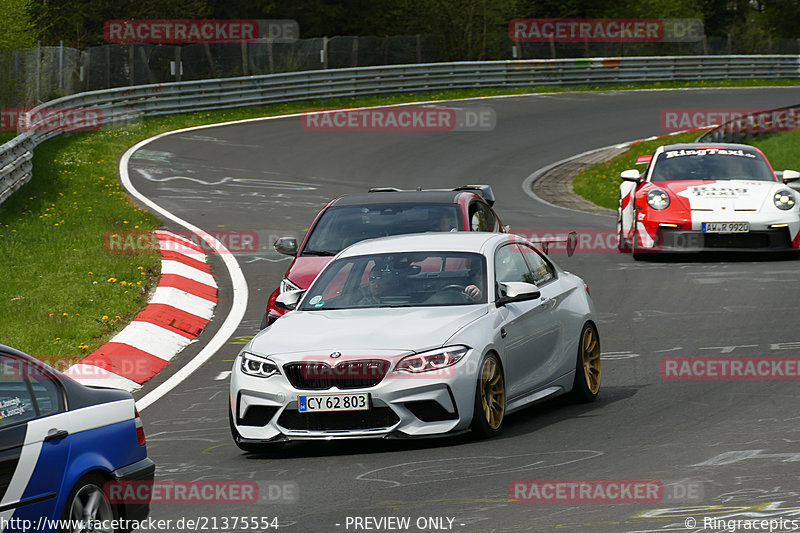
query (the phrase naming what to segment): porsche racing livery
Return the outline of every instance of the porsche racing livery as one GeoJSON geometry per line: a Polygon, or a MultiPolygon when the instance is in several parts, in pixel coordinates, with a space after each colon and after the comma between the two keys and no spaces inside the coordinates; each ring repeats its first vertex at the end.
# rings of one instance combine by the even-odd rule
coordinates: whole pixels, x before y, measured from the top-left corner
{"type": "Polygon", "coordinates": [[[779,179],[766,158],[757,148],[748,145],[718,143],[713,145],[699,144],[678,144],[659,147],[653,155],[640,158],[637,163],[649,163],[642,175],[636,169],[622,172],[617,226],[620,252],[633,252],[635,258],[646,252],[665,251],[736,250],[784,250],[800,248],[800,210],[797,191],[792,190],[787,184],[800,178],[800,173],[790,170],[784,171],[779,179]]]}

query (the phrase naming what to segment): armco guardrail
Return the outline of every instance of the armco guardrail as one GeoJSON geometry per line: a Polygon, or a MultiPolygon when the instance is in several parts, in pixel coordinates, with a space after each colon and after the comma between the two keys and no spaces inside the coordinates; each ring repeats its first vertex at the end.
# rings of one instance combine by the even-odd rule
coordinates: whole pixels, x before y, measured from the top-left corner
{"type": "Polygon", "coordinates": [[[512,87],[545,85],[568,86],[584,84],[751,78],[800,78],[800,55],[755,55],[750,56],[678,56],[437,63],[308,71],[257,76],[150,85],[86,92],[50,101],[32,110],[29,115],[42,118],[33,121],[26,132],[0,147],[0,203],[31,178],[30,162],[34,148],[40,143],[64,130],[38,131],[47,120],[49,109],[95,107],[103,112],[103,124],[112,124],[138,117],[314,99],[481,87],[512,87]]]}
{"type": "MultiPolygon", "coordinates": [[[[717,126],[698,137],[697,142],[716,142],[739,143],[749,141],[755,137],[762,137],[766,134],[784,131],[797,131],[800,126],[800,105],[796,105],[745,114],[723,124],[717,126]]],[[[800,182],[790,182],[789,186],[800,191],[800,182]]],[[[782,170],[776,170],[777,175],[781,176],[782,170]]]]}
{"type": "Polygon", "coordinates": [[[748,140],[754,137],[762,137],[766,134],[784,131],[794,131],[800,129],[800,105],[796,105],[745,114],[735,117],[731,120],[715,127],[702,135],[696,140],[700,142],[731,142],[736,143],[748,140]]]}

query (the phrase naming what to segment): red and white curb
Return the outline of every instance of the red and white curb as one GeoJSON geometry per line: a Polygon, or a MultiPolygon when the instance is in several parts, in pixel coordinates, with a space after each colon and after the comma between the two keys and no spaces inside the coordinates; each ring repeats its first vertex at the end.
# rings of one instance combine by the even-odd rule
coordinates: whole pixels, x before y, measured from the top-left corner
{"type": "Polygon", "coordinates": [[[66,374],[84,384],[118,388],[130,391],[140,388],[142,384],[165,367],[171,359],[195,339],[212,317],[217,301],[217,285],[206,260],[206,254],[198,245],[185,238],[166,231],[156,231],[162,255],[161,278],[147,306],[133,321],[107,343],[67,370],[66,374]]]}

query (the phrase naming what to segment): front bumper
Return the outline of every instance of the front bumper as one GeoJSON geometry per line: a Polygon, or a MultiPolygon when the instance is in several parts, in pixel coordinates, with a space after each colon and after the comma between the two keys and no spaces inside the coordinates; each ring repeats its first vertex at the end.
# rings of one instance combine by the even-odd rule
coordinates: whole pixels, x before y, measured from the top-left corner
{"type": "Polygon", "coordinates": [[[468,369],[478,367],[473,360],[479,358],[481,354],[472,349],[459,363],[439,373],[433,372],[412,375],[390,371],[376,386],[353,389],[301,390],[293,386],[284,374],[261,378],[247,375],[240,371],[237,357],[231,379],[231,408],[236,431],[244,442],[273,442],[281,440],[301,440],[363,438],[412,438],[455,433],[468,429],[473,412],[476,377],[468,369]],[[350,411],[311,413],[301,413],[298,409],[298,396],[352,393],[368,393],[370,409],[363,411],[350,411]]]}
{"type": "Polygon", "coordinates": [[[275,302],[280,293],[280,289],[275,289],[269,296],[264,316],[262,318],[261,329],[263,329],[275,322],[279,318],[289,311],[277,307],[275,302]]]}
{"type": "Polygon", "coordinates": [[[651,249],[640,249],[636,251],[687,252],[714,251],[784,251],[793,250],[792,241],[788,228],[783,228],[756,230],[745,233],[732,233],[728,234],[716,233],[704,233],[700,231],[674,229],[659,227],[651,249]]]}

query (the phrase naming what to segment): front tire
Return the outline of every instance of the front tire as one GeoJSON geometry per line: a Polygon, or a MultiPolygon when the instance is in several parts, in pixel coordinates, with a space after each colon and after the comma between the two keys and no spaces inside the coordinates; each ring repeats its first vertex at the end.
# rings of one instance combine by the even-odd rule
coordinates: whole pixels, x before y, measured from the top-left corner
{"type": "Polygon", "coordinates": [[[644,259],[645,255],[642,248],[637,244],[638,240],[637,223],[634,221],[632,242],[631,246],[632,256],[634,260],[640,260],[644,259]]]}
{"type": "Polygon", "coordinates": [[[481,437],[492,437],[500,432],[504,418],[505,410],[505,386],[503,373],[499,358],[495,353],[489,353],[484,357],[479,370],[476,389],[475,400],[471,429],[481,437]]]}
{"type": "Polygon", "coordinates": [[[618,241],[618,250],[622,253],[627,253],[631,252],[631,246],[630,242],[624,236],[623,226],[622,205],[622,198],[620,198],[619,202],[617,223],[618,241]]]}
{"type": "MultiPolygon", "coordinates": [[[[110,503],[102,488],[108,480],[99,474],[88,474],[79,480],[68,495],[67,502],[62,516],[65,525],[70,524],[70,529],[61,529],[61,533],[77,533],[91,530],[88,528],[79,528],[79,522],[114,521],[119,517],[114,505],[110,503]]],[[[119,532],[118,528],[113,532],[119,532]]]]}
{"type": "Polygon", "coordinates": [[[575,376],[572,391],[572,395],[575,400],[585,403],[595,401],[600,389],[601,375],[600,344],[599,339],[595,326],[587,322],[583,328],[580,335],[575,376]]]}

